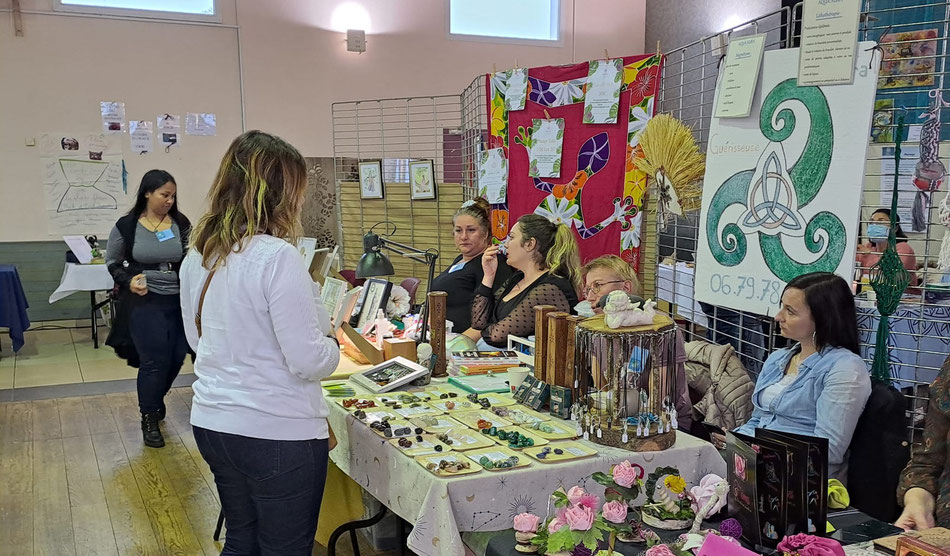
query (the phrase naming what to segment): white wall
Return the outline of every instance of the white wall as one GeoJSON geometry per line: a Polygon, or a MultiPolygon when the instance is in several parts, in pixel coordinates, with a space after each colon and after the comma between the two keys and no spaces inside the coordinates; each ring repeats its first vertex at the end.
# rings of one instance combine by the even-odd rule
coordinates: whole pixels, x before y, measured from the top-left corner
{"type": "MultiPolygon", "coordinates": [[[[231,139],[241,132],[237,34],[234,29],[151,22],[23,14],[24,37],[14,37],[11,13],[0,11],[0,241],[53,240],[47,230],[37,151],[23,142],[46,131],[100,129],[99,100],[125,100],[129,119],[153,119],[158,113],[215,112],[219,120],[217,137],[183,137],[181,149],[141,156],[126,152],[130,191],[135,189],[142,174],[155,166],[169,170],[179,182],[182,207],[192,218],[201,215],[203,201],[219,160],[231,139]]],[[[456,40],[447,38],[447,0],[356,0],[369,14],[367,53],[346,53],[343,33],[330,28],[331,17],[343,0],[221,0],[222,24],[240,26],[247,130],[257,128],[281,135],[308,156],[332,156],[330,105],[335,101],[460,93],[477,74],[509,67],[561,64],[601,57],[606,48],[612,57],[644,52],[645,0],[583,0],[562,0],[562,40],[559,46],[532,46],[456,40]]],[[[51,0],[21,0],[22,10],[51,12],[51,0]]],[[[0,9],[10,9],[10,0],[0,0],[0,9]]]]}

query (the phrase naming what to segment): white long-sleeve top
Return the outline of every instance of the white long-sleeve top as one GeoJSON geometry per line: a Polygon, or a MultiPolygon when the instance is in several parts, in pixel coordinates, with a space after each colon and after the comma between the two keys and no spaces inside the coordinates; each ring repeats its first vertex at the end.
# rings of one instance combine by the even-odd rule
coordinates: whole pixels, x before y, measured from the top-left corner
{"type": "Polygon", "coordinates": [[[320,379],[336,370],[340,355],[337,343],[326,335],[331,331],[330,319],[319,296],[319,286],[312,281],[302,263],[299,252],[287,241],[267,235],[255,235],[240,253],[231,253],[213,277],[206,295],[201,316],[202,336],[199,340],[194,318],[202,289],[209,273],[201,264],[201,255],[192,248],[180,268],[182,314],[188,342],[197,355],[194,366],[197,381],[192,385],[194,392],[191,419],[193,425],[215,431],[262,439],[285,440],[323,439],[328,437],[327,407],[322,395],[320,379]]]}

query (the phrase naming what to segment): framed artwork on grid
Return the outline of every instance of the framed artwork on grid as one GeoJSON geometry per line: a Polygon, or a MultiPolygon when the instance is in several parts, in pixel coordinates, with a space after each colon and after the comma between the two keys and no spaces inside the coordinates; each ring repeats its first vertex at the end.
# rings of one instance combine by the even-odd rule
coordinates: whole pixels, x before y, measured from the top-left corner
{"type": "Polygon", "coordinates": [[[374,161],[366,161],[360,162],[358,171],[360,184],[360,193],[361,199],[384,199],[384,187],[382,177],[381,163],[378,159],[374,161]]]}
{"type": "Polygon", "coordinates": [[[437,187],[435,181],[433,160],[424,160],[422,161],[411,161],[409,165],[410,191],[412,200],[422,200],[435,199],[437,194],[436,191],[437,187]]]}

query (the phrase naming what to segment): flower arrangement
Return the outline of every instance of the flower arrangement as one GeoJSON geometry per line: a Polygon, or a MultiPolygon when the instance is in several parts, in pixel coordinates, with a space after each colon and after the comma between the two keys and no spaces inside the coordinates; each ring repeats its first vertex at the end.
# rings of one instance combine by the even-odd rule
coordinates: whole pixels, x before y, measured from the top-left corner
{"type": "Polygon", "coordinates": [[[637,498],[643,485],[642,480],[645,475],[643,467],[637,464],[631,464],[628,460],[624,461],[611,467],[608,475],[602,472],[594,472],[591,477],[597,483],[605,486],[605,496],[610,500],[623,500],[630,504],[637,498]]]}
{"type": "Polygon", "coordinates": [[[647,478],[645,485],[645,492],[647,496],[647,502],[642,508],[642,515],[644,523],[659,528],[671,530],[688,528],[696,515],[693,506],[694,499],[687,493],[685,480],[680,476],[678,469],[671,467],[662,467],[653,471],[647,478]],[[662,484],[665,488],[657,492],[657,484],[664,475],[665,479],[662,484]]]}
{"type": "Polygon", "coordinates": [[[785,537],[778,545],[777,549],[784,556],[846,556],[841,544],[832,539],[803,534],[798,534],[785,537]]]}
{"type": "Polygon", "coordinates": [[[630,526],[626,523],[628,510],[627,504],[616,495],[608,497],[607,501],[601,504],[597,496],[588,493],[581,487],[575,486],[566,492],[561,488],[554,492],[553,497],[556,509],[554,516],[548,519],[531,542],[547,553],[573,550],[581,545],[591,551],[596,550],[605,533],[609,535],[608,550],[612,554],[618,533],[631,531],[630,526]]]}
{"type": "Polygon", "coordinates": [[[386,315],[390,318],[400,318],[407,314],[410,310],[410,299],[408,291],[400,285],[393,285],[391,290],[389,299],[386,305],[386,315]]]}

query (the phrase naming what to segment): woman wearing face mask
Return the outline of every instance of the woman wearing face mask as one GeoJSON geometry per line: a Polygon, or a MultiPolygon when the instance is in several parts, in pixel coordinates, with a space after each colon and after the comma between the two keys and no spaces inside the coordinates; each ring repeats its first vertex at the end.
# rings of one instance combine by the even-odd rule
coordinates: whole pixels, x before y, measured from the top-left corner
{"type": "MultiPolygon", "coordinates": [[[[890,209],[877,209],[872,215],[870,222],[867,226],[867,236],[870,242],[858,245],[856,260],[864,276],[868,275],[869,269],[880,260],[882,254],[887,245],[891,214],[890,209]]],[[[897,240],[896,248],[904,266],[910,274],[911,279],[910,286],[916,286],[918,282],[916,272],[917,264],[914,250],[910,246],[906,235],[900,225],[899,215],[896,219],[896,228],[895,233],[897,240]]]]}
{"type": "Polygon", "coordinates": [[[576,292],[580,283],[580,261],[578,247],[570,228],[563,224],[554,224],[541,215],[529,214],[518,219],[506,242],[508,263],[516,272],[496,291],[492,290],[498,266],[499,245],[488,247],[482,257],[484,276],[476,292],[472,309],[472,326],[482,332],[479,342],[480,349],[506,348],[509,334],[525,337],[535,334],[535,305],[553,305],[557,311],[571,312],[578,301],[576,292]]]}
{"type": "MultiPolygon", "coordinates": [[[[476,288],[482,281],[484,274],[481,261],[483,253],[489,245],[490,231],[490,216],[491,206],[483,197],[464,202],[453,218],[455,244],[460,253],[446,269],[432,281],[431,291],[443,291],[448,293],[446,318],[453,323],[453,331],[462,333],[476,342],[481,336],[481,331],[471,327],[472,304],[476,288]]],[[[504,255],[498,254],[498,267],[492,287],[493,291],[507,280],[512,273],[504,255]]]]}

